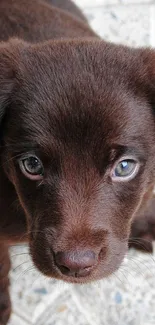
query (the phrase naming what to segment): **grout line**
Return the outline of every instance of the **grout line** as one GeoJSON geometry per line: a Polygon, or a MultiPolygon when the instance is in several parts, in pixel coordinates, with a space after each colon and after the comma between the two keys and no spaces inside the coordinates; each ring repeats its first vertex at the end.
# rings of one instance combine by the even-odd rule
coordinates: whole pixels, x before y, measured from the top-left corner
{"type": "Polygon", "coordinates": [[[55,289],[54,293],[48,294],[46,299],[43,302],[43,300],[38,304],[36,306],[35,313],[33,315],[32,323],[39,324],[41,323],[39,322],[42,317],[42,315],[45,315],[50,306],[62,293],[66,291],[65,287],[62,286],[61,289],[59,286],[59,290],[55,289]],[[44,308],[43,310],[43,306],[44,304],[44,308]]]}
{"type": "Polygon", "coordinates": [[[14,311],[13,311],[12,315],[14,315],[18,318],[23,322],[25,322],[26,325],[32,325],[32,322],[28,319],[22,315],[21,316],[18,312],[14,311]]]}
{"type": "Polygon", "coordinates": [[[94,320],[93,322],[92,317],[91,315],[87,310],[83,308],[81,303],[80,303],[78,298],[76,294],[77,293],[75,293],[73,288],[71,288],[72,296],[72,300],[73,298],[74,302],[79,310],[85,317],[89,324],[90,325],[94,325],[94,320]]]}

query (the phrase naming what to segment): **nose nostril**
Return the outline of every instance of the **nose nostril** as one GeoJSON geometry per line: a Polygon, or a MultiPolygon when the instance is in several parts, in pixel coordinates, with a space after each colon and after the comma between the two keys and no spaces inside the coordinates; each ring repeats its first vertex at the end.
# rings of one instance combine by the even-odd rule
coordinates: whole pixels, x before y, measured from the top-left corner
{"type": "Polygon", "coordinates": [[[59,267],[60,271],[64,274],[68,274],[70,271],[70,269],[65,266],[61,265],[59,267]]]}
{"type": "Polygon", "coordinates": [[[57,267],[58,267],[62,274],[69,276],[76,277],[85,276],[89,274],[90,273],[97,263],[97,259],[95,253],[91,251],[73,251],[69,252],[58,252],[55,256],[55,263],[57,267]]]}
{"type": "Polygon", "coordinates": [[[98,258],[99,262],[100,261],[104,259],[106,254],[106,250],[102,248],[99,253],[98,258]]]}

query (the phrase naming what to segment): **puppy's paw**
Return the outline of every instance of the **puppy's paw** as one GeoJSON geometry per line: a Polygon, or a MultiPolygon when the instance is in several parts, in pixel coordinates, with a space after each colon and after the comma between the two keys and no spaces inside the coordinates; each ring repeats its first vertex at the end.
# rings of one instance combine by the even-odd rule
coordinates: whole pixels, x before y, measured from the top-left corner
{"type": "Polygon", "coordinates": [[[155,239],[155,201],[153,200],[146,210],[142,213],[137,215],[134,220],[131,228],[131,232],[129,240],[129,247],[134,247],[134,248],[142,251],[148,253],[152,253],[153,251],[153,242],[155,239]]]}
{"type": "Polygon", "coordinates": [[[10,298],[8,290],[1,291],[1,288],[0,291],[0,325],[5,325],[7,324],[10,317],[11,311],[11,305],[10,298]]]}

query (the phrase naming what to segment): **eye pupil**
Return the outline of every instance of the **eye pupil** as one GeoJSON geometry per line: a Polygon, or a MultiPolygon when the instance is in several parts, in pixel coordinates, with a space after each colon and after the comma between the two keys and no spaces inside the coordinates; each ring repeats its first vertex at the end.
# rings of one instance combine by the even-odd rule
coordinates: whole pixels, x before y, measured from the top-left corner
{"type": "Polygon", "coordinates": [[[42,164],[38,158],[32,156],[30,157],[29,157],[23,160],[23,165],[26,172],[33,175],[39,175],[43,174],[43,169],[42,164]]]}
{"type": "Polygon", "coordinates": [[[38,158],[30,157],[31,158],[27,159],[26,163],[28,168],[33,169],[37,168],[37,167],[39,163],[37,159],[38,158]]]}

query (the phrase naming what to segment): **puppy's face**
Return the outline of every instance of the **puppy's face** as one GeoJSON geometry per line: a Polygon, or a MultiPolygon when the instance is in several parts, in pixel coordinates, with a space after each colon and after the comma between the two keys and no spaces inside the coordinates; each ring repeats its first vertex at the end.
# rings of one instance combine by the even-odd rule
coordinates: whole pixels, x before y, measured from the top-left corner
{"type": "MultiPolygon", "coordinates": [[[[15,188],[20,203],[26,214],[30,244],[30,250],[34,263],[44,274],[67,281],[80,283],[98,279],[109,275],[119,267],[127,250],[130,227],[133,216],[140,206],[143,198],[154,177],[153,165],[155,156],[154,137],[154,123],[151,104],[152,100],[152,90],[148,88],[146,73],[143,61],[138,51],[105,44],[101,42],[62,42],[53,44],[48,43],[43,46],[18,45],[16,55],[7,56],[7,61],[12,60],[10,71],[14,68],[14,73],[7,73],[7,78],[13,78],[8,83],[11,89],[7,106],[4,97],[6,90],[2,79],[3,103],[2,139],[3,143],[2,161],[4,169],[15,188]]],[[[16,51],[13,46],[7,53],[16,51]]],[[[3,56],[3,66],[6,59],[6,52],[3,56]]],[[[4,70],[6,83],[6,66],[4,70]]]]}

